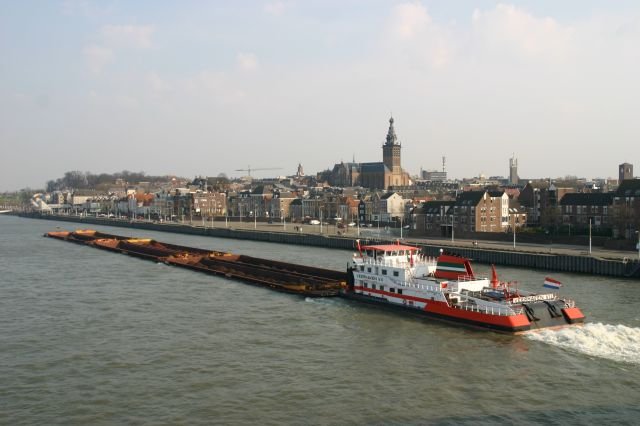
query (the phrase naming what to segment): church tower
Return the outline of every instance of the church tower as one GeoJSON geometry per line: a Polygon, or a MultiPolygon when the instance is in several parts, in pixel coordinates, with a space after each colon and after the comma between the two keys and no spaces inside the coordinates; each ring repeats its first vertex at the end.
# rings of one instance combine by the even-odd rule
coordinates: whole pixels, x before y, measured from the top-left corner
{"type": "Polygon", "coordinates": [[[398,174],[402,173],[401,164],[401,146],[396,135],[394,127],[394,120],[392,116],[389,120],[390,125],[388,131],[385,144],[383,146],[383,164],[394,174],[398,174]]]}
{"type": "Polygon", "coordinates": [[[519,178],[517,170],[518,165],[517,158],[515,158],[515,153],[509,160],[509,184],[514,185],[518,185],[519,183],[519,178]]]}

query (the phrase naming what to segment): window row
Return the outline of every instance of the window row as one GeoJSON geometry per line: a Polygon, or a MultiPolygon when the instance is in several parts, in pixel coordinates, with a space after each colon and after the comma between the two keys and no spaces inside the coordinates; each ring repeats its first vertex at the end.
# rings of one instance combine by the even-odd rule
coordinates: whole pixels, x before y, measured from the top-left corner
{"type": "MultiPolygon", "coordinates": [[[[368,283],[363,283],[363,287],[365,288],[371,288],[372,290],[376,290],[385,291],[385,286],[383,285],[379,285],[373,284],[372,283],[370,287],[368,283]]],[[[403,293],[403,289],[391,287],[389,287],[388,290],[390,293],[394,293],[402,295],[403,293]]]]}
{"type": "MultiPolygon", "coordinates": [[[[398,277],[399,275],[399,271],[392,271],[394,277],[398,277]]],[[[387,275],[388,273],[386,269],[382,269],[382,275],[387,275]]],[[[360,267],[360,271],[363,272],[364,272],[365,268],[364,265],[361,265],[360,267]]],[[[371,267],[367,267],[367,272],[370,273],[372,272],[372,268],[371,267]]]]}

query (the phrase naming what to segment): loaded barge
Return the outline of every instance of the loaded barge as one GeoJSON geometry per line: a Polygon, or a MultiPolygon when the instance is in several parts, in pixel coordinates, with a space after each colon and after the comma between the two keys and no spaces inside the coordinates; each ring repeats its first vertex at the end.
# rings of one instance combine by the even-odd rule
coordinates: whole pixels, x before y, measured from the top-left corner
{"type": "Polygon", "coordinates": [[[213,251],[164,243],[150,239],[132,238],[102,233],[94,230],[78,230],[71,232],[67,231],[51,232],[44,234],[48,237],[133,256],[166,264],[241,280],[255,285],[267,287],[279,291],[314,297],[322,297],[337,296],[346,282],[346,274],[331,270],[287,263],[218,251],[213,251]]]}
{"type": "Polygon", "coordinates": [[[216,274],[285,292],[315,297],[339,296],[352,300],[426,316],[434,319],[507,333],[519,333],[546,328],[580,324],[586,319],[575,302],[554,292],[539,293],[520,290],[517,283],[499,281],[494,268],[492,279],[476,277],[468,259],[443,253],[437,258],[429,258],[422,255],[417,247],[399,244],[360,246],[349,262],[346,273],[337,271],[223,252],[200,249],[158,242],[151,239],[132,238],[102,233],[91,230],[48,232],[45,236],[203,272],[216,274]]]}

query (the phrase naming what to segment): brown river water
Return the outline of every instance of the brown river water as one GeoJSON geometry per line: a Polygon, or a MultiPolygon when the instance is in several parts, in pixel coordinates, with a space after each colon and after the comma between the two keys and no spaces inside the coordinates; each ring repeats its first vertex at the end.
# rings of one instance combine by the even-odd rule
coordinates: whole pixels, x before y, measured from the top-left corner
{"type": "MultiPolygon", "coordinates": [[[[523,289],[540,290],[545,276],[550,275],[563,283],[562,294],[574,298],[587,316],[586,326],[519,336],[512,336],[448,325],[340,299],[312,299],[275,292],[239,282],[41,237],[46,232],[58,228],[73,230],[75,224],[0,216],[0,424],[14,425],[27,424],[310,424],[314,425],[405,424],[639,424],[640,412],[640,281],[498,267],[501,279],[518,281],[523,289]]],[[[345,251],[96,226],[102,232],[152,238],[176,244],[220,250],[343,270],[351,253],[345,251]]],[[[477,265],[479,275],[489,275],[488,266],[477,265]]]]}

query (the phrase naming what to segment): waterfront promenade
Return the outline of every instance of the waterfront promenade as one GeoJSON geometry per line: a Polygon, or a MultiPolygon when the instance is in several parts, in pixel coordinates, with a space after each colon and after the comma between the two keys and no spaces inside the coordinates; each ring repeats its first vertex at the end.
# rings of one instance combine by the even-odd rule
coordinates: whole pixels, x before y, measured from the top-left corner
{"type": "MultiPolygon", "coordinates": [[[[606,249],[602,247],[593,246],[590,253],[589,246],[560,244],[544,244],[522,243],[518,242],[516,237],[515,249],[513,242],[463,239],[451,238],[418,237],[412,236],[410,231],[404,229],[401,236],[400,228],[387,228],[365,227],[361,228],[353,227],[347,227],[339,230],[334,224],[324,225],[320,230],[320,225],[296,224],[272,224],[234,221],[228,223],[226,227],[233,229],[254,230],[269,232],[305,233],[318,235],[337,236],[365,239],[401,239],[407,243],[438,245],[445,247],[458,247],[482,249],[501,250],[530,253],[557,254],[580,256],[591,256],[600,258],[632,261],[639,259],[638,252],[606,249]],[[297,225],[302,231],[295,231],[297,225]]],[[[216,222],[212,225],[216,228],[224,228],[226,223],[216,222]]],[[[186,225],[202,227],[201,223],[194,223],[185,222],[186,225]]],[[[207,222],[206,227],[211,227],[211,222],[207,222]]]]}
{"type": "MultiPolygon", "coordinates": [[[[28,217],[80,223],[76,228],[88,228],[97,225],[102,225],[226,238],[230,238],[299,245],[354,250],[356,245],[355,240],[360,239],[363,244],[393,242],[400,238],[400,231],[396,229],[347,227],[341,229],[334,225],[285,224],[235,220],[208,222],[197,221],[165,222],[97,217],[67,216],[42,216],[35,214],[28,217]]],[[[530,244],[520,244],[516,242],[516,247],[505,242],[440,239],[407,237],[403,232],[402,241],[420,246],[425,254],[436,257],[441,249],[470,258],[479,263],[521,267],[564,272],[571,272],[632,278],[640,278],[640,263],[636,252],[609,250],[594,246],[590,254],[588,247],[580,246],[530,244]]]]}

